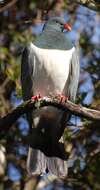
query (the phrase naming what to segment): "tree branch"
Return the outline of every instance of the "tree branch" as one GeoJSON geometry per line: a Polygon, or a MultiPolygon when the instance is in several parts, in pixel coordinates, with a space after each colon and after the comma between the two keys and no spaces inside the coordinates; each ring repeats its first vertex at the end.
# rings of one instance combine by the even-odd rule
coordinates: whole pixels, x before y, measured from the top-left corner
{"type": "Polygon", "coordinates": [[[0,7],[0,13],[12,7],[18,0],[13,0],[11,1],[2,7],[0,7]]]}
{"type": "Polygon", "coordinates": [[[100,1],[98,0],[75,0],[77,1],[73,0],[69,0],[67,1],[70,5],[72,3],[76,3],[84,6],[92,10],[99,11],[100,11],[100,1]]]}
{"type": "Polygon", "coordinates": [[[12,124],[22,115],[25,113],[29,112],[29,111],[33,110],[46,106],[53,106],[66,112],[68,111],[75,115],[87,118],[91,120],[96,120],[100,121],[100,111],[99,111],[92,109],[87,108],[80,105],[75,104],[69,101],[68,101],[65,103],[61,103],[58,98],[56,98],[52,97],[54,98],[45,99],[33,100],[29,100],[21,104],[21,105],[14,109],[9,113],[5,116],[1,118],[0,119],[0,132],[4,131],[9,129],[12,124]]]}

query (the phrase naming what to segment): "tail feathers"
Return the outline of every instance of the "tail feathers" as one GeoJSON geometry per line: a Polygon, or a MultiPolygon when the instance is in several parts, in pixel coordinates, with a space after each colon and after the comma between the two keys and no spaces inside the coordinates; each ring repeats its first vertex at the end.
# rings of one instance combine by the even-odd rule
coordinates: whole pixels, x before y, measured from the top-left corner
{"type": "Polygon", "coordinates": [[[67,165],[67,161],[61,159],[56,157],[53,157],[49,158],[48,156],[47,161],[47,163],[48,169],[50,173],[55,175],[61,178],[63,178],[67,177],[68,171],[67,165]]]}
{"type": "Polygon", "coordinates": [[[30,148],[29,147],[27,162],[27,170],[29,175],[39,175],[43,173],[45,173],[46,169],[46,158],[44,154],[39,150],[34,149],[30,148]]]}
{"type": "Polygon", "coordinates": [[[65,178],[66,177],[68,172],[67,165],[67,161],[61,159],[56,157],[47,157],[39,150],[31,148],[29,148],[27,163],[27,169],[28,173],[30,176],[33,175],[40,175],[47,172],[46,171],[47,168],[49,173],[61,178],[65,178]]]}

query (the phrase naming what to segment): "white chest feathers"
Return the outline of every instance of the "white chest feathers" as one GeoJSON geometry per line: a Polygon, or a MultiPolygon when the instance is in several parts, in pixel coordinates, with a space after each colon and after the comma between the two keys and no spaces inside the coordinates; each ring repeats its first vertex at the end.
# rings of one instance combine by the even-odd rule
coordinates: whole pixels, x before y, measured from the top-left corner
{"type": "Polygon", "coordinates": [[[42,93],[42,95],[47,95],[50,94],[50,90],[53,93],[62,93],[69,75],[69,70],[73,53],[75,49],[74,46],[72,49],[68,50],[64,50],[48,49],[42,49],[37,47],[33,44],[31,42],[30,47],[31,45],[31,50],[32,64],[34,64],[34,70],[33,74],[34,80],[34,88],[35,94],[40,93],[42,93]],[[45,94],[44,93],[45,91],[45,94]]]}

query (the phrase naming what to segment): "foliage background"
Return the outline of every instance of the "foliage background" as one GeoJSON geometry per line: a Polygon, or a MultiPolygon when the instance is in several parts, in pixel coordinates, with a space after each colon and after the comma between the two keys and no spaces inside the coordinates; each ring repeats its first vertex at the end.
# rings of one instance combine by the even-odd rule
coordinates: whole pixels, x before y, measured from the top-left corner
{"type": "MultiPolygon", "coordinates": [[[[32,39],[32,42],[41,31],[46,17],[46,10],[49,10],[48,17],[56,15],[64,17],[67,22],[71,23],[72,27],[72,32],[67,34],[72,40],[74,44],[79,44],[80,48],[80,62],[81,68],[79,88],[77,101],[83,105],[100,110],[100,51],[100,18],[99,13],[88,9],[75,3],[71,4],[67,4],[66,1],[60,0],[56,1],[48,0],[43,1],[27,0],[21,1],[17,0],[14,5],[2,12],[0,10],[0,117],[1,117],[10,111],[9,110],[16,106],[22,102],[21,95],[20,74],[21,54],[24,48],[32,39]]],[[[70,153],[70,158],[68,162],[69,166],[69,172],[68,179],[61,183],[57,183],[57,181],[52,182],[48,187],[50,189],[73,189],[100,190],[100,152],[99,123],[88,121],[85,119],[72,116],[70,127],[66,131],[65,136],[67,144],[66,148],[70,153]]],[[[25,180],[27,179],[27,175],[25,167],[28,148],[25,139],[28,133],[28,125],[24,115],[11,127],[10,131],[6,131],[0,138],[0,190],[17,189],[24,189],[25,180]]],[[[0,9],[11,1],[0,0],[0,9]]]]}

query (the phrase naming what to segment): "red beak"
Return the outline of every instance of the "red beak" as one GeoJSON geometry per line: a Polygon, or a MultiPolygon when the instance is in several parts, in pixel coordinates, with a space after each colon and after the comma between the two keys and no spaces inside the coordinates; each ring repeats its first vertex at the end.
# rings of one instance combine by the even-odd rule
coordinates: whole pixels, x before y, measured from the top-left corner
{"type": "Polygon", "coordinates": [[[66,23],[65,25],[64,23],[64,29],[69,30],[67,31],[71,31],[71,29],[72,29],[70,24],[66,23]]]}

